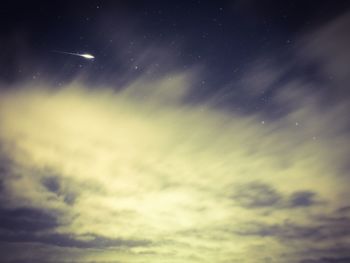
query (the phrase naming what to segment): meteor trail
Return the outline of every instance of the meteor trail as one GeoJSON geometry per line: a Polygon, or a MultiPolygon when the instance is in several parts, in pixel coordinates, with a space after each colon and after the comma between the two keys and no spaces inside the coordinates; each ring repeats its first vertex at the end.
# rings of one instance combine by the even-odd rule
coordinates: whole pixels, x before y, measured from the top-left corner
{"type": "Polygon", "coordinates": [[[58,53],[71,55],[78,56],[82,57],[86,59],[91,60],[95,58],[93,55],[86,53],[81,54],[79,53],[75,53],[60,51],[54,51],[52,52],[58,53]]]}

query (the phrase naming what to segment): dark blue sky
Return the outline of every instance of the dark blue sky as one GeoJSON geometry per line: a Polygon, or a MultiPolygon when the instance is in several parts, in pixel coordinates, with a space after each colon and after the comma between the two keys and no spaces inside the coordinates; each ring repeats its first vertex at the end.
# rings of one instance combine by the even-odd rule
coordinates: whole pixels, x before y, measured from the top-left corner
{"type": "MultiPolygon", "coordinates": [[[[2,49],[6,51],[1,56],[1,67],[15,61],[21,52],[31,57],[33,61],[45,62],[54,70],[58,70],[64,63],[57,54],[50,54],[51,50],[64,50],[76,52],[89,51],[97,56],[92,74],[99,74],[118,69],[131,62],[111,60],[111,54],[115,47],[110,41],[126,43],[133,42],[136,48],[155,43],[168,47],[178,56],[178,63],[189,66],[198,63],[204,64],[210,68],[211,76],[210,81],[218,82],[230,80],[234,74],[241,74],[245,67],[261,53],[288,54],[295,43],[295,39],[299,34],[317,27],[346,11],[349,6],[347,1],[267,1],[102,1],[59,1],[55,2],[39,1],[19,3],[8,1],[2,4],[0,21],[1,25],[0,37],[2,41],[2,49]]],[[[15,73],[17,69],[14,65],[1,73],[2,79],[14,80],[17,76],[15,73]]],[[[74,59],[70,62],[74,66],[74,59]]]]}
{"type": "MultiPolygon", "coordinates": [[[[238,98],[232,98],[226,89],[235,80],[236,90],[245,89],[238,82],[249,68],[261,57],[267,58],[278,67],[286,62],[293,61],[299,38],[345,12],[349,7],[348,1],[270,1],[96,1],[59,1],[55,2],[39,1],[19,3],[7,1],[2,5],[0,19],[1,27],[0,36],[2,52],[0,56],[0,80],[10,83],[45,73],[53,74],[57,86],[72,79],[80,72],[88,73],[84,77],[91,82],[110,84],[117,86],[144,73],[144,69],[154,65],[152,73],[156,76],[172,69],[187,69],[200,64],[202,68],[201,80],[194,84],[197,88],[189,99],[193,101],[200,101],[219,96],[218,104],[225,107],[232,104],[249,111],[264,108],[270,94],[265,94],[256,100],[251,100],[250,95],[243,94],[238,98]],[[143,65],[136,65],[135,59],[140,56],[140,50],[157,46],[168,50],[171,56],[167,57],[167,52],[150,57],[143,65]],[[82,62],[79,58],[63,56],[51,51],[58,50],[72,52],[90,52],[97,58],[91,63],[82,62]],[[129,75],[121,80],[120,75],[129,75]]],[[[298,63],[297,67],[291,68],[288,74],[296,73],[315,80],[320,79],[313,64],[303,65],[298,63]]]]}

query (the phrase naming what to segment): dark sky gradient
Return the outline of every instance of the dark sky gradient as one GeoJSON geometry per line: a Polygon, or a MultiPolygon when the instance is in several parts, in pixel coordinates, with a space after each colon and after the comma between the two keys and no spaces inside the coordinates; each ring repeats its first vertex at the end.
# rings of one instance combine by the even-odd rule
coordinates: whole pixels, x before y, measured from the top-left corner
{"type": "MultiPolygon", "coordinates": [[[[36,1],[21,3],[5,1],[1,9],[1,34],[3,54],[2,68],[8,67],[8,62],[12,62],[21,55],[30,55],[33,60],[47,63],[56,72],[64,62],[55,54],[49,54],[53,50],[88,51],[97,55],[97,59],[91,73],[98,75],[108,70],[122,68],[131,62],[110,60],[111,56],[115,51],[110,41],[129,44],[132,53],[132,49],[152,43],[160,43],[174,52],[181,65],[188,66],[198,63],[203,63],[210,67],[211,77],[209,81],[222,83],[240,74],[262,51],[267,54],[272,53],[287,57],[295,45],[295,38],[306,31],[317,27],[346,12],[349,7],[348,1],[290,1],[286,2],[276,1],[190,1],[186,2],[152,1],[93,1],[68,3],[62,0],[56,3],[36,1]]],[[[2,78],[12,80],[17,78],[15,65],[2,74],[2,78]]],[[[72,57],[72,67],[77,62],[72,57]]]]}
{"type": "MultiPolygon", "coordinates": [[[[264,109],[270,94],[266,94],[252,101],[249,95],[232,98],[224,87],[241,78],[256,60],[261,55],[274,57],[268,63],[284,64],[294,58],[298,43],[297,39],[305,33],[325,24],[350,9],[348,1],[286,1],[189,1],[185,2],[153,1],[93,1],[68,3],[64,1],[55,2],[39,1],[20,3],[7,1],[1,8],[1,32],[0,36],[2,53],[0,62],[1,78],[4,82],[12,83],[24,78],[29,78],[43,71],[56,75],[55,80],[57,85],[73,79],[80,71],[88,72],[86,78],[91,82],[111,84],[122,81],[116,74],[137,76],[144,73],[143,69],[149,65],[138,65],[138,70],[130,73],[130,69],[135,67],[135,59],[143,48],[156,45],[161,46],[172,53],[171,57],[165,54],[155,55],[146,62],[157,65],[152,74],[161,74],[174,68],[190,68],[199,64],[204,66],[202,78],[196,85],[196,92],[190,96],[191,102],[211,98],[216,94],[219,98],[217,104],[226,107],[233,103],[243,111],[252,111],[264,109]],[[62,56],[51,51],[58,50],[72,52],[91,52],[97,57],[93,64],[83,63],[79,58],[62,56]]],[[[290,69],[289,74],[297,73],[299,77],[311,77],[313,81],[319,77],[313,64],[302,65],[299,64],[290,69]]],[[[237,90],[242,87],[236,85],[237,90]]]]}

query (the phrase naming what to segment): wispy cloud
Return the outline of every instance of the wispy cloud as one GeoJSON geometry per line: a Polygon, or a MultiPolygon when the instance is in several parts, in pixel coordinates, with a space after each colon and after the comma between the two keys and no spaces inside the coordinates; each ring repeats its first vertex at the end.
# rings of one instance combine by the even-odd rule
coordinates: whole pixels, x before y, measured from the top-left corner
{"type": "MultiPolygon", "coordinates": [[[[325,251],[336,244],[342,247],[349,242],[349,215],[346,211],[340,216],[339,211],[348,205],[348,172],[349,140],[347,110],[347,102],[323,105],[324,93],[316,92],[318,84],[296,74],[287,79],[282,78],[293,70],[291,64],[281,73],[268,65],[254,67],[244,79],[248,79],[249,92],[266,92],[274,85],[280,85],[279,89],[271,92],[271,100],[286,110],[277,118],[268,118],[265,112],[242,113],[213,106],[213,101],[191,104],[186,100],[193,83],[197,82],[200,72],[189,70],[173,70],[164,76],[151,79],[144,73],[116,90],[111,87],[89,86],[78,80],[56,90],[47,82],[23,85],[1,92],[0,102],[1,178],[0,196],[2,201],[0,240],[8,246],[39,247],[42,253],[52,253],[48,261],[56,262],[59,256],[65,260],[105,262],[164,262],[164,258],[172,258],[173,262],[264,262],[308,262],[303,252],[306,248],[325,251]]],[[[302,53],[314,44],[305,37],[296,52],[305,63],[320,57],[317,52],[307,57],[302,53]]],[[[1,253],[9,260],[36,259],[41,253],[16,255],[10,250],[1,253]]],[[[328,39],[329,28],[343,26],[348,20],[348,16],[320,30],[317,34],[328,39]]],[[[332,262],[327,255],[316,251],[313,257],[325,262],[332,262]]],[[[320,62],[326,73],[332,72],[333,68],[329,69],[320,62]]],[[[339,60],[329,51],[329,59],[339,60]]]]}

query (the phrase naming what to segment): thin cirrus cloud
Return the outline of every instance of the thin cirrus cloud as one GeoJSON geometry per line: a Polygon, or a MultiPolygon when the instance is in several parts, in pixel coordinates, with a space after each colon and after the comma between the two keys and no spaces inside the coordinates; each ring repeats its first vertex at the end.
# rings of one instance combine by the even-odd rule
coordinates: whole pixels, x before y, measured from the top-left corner
{"type": "MultiPolygon", "coordinates": [[[[347,163],[349,134],[347,129],[348,121],[345,114],[349,107],[346,99],[337,104],[329,103],[323,107],[324,94],[317,91],[317,84],[297,75],[285,81],[273,96],[273,103],[285,106],[286,112],[279,118],[267,118],[263,111],[246,114],[214,107],[212,101],[193,104],[186,101],[186,96],[201,73],[178,70],[152,80],[142,75],[117,91],[104,87],[88,87],[81,81],[75,81],[57,90],[46,83],[24,83],[15,88],[1,91],[0,104],[1,177],[0,192],[1,203],[0,240],[5,248],[1,252],[9,262],[34,261],[44,257],[47,262],[69,261],[96,262],[162,262],[170,257],[175,262],[227,262],[236,260],[242,262],[330,262],[350,257],[343,248],[350,242],[349,228],[347,163]],[[338,259],[330,251],[335,249],[340,251],[338,259]],[[26,253],[16,254],[10,252],[18,248],[26,253]]],[[[305,56],[303,52],[315,44],[303,36],[296,52],[296,61],[308,64],[319,57],[317,50],[305,56]]],[[[265,91],[294,65],[285,64],[286,72],[275,71],[273,65],[265,64],[263,87],[265,91]]],[[[347,15],[313,33],[328,40],[334,37],[332,27],[341,27],[350,20],[347,15]]],[[[323,47],[332,63],[331,69],[321,63],[322,73],[331,72],[336,66],[339,56],[332,56],[334,49],[323,47]]],[[[259,92],[259,79],[254,74],[260,67],[254,64],[249,84],[254,92],[259,92]]],[[[338,85],[345,85],[342,74],[338,85]]],[[[323,83],[325,89],[331,84],[323,83]]]]}

